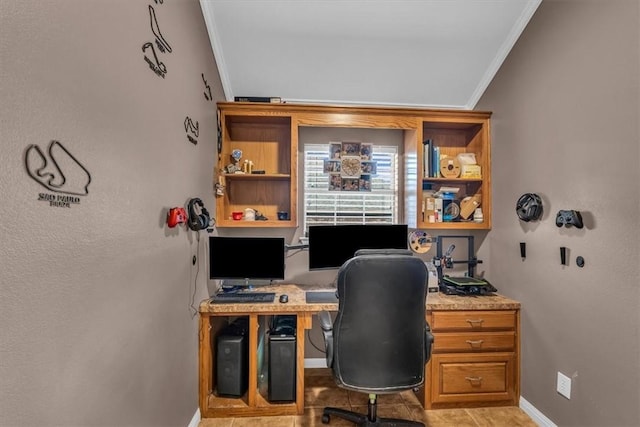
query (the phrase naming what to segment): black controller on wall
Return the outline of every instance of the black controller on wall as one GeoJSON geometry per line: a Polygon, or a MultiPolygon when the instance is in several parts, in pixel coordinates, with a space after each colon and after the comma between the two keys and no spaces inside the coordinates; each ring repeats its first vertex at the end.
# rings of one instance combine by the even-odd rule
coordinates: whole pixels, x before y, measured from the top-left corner
{"type": "Polygon", "coordinates": [[[579,229],[583,228],[583,224],[582,217],[579,211],[573,210],[561,210],[557,212],[556,221],[556,225],[559,227],[565,226],[566,227],[574,226],[579,229]]]}

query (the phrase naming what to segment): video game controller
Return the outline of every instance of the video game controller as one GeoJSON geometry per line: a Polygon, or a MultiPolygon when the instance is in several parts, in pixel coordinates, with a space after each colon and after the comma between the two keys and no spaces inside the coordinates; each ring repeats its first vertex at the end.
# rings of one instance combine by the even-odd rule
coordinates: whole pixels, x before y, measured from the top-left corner
{"type": "Polygon", "coordinates": [[[556,221],[556,225],[559,227],[565,226],[566,227],[574,226],[579,229],[583,228],[583,224],[582,217],[579,211],[573,210],[561,210],[557,212],[556,221]]]}
{"type": "Polygon", "coordinates": [[[187,219],[187,215],[185,209],[181,207],[175,207],[177,208],[172,208],[168,210],[167,217],[167,223],[170,228],[174,228],[176,225],[180,224],[185,223],[187,219]]]}

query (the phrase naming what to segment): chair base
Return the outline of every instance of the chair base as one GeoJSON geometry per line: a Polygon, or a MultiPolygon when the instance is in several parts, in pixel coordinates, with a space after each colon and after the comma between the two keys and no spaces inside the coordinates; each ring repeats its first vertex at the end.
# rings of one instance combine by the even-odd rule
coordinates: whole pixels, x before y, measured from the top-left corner
{"type": "Polygon", "coordinates": [[[372,416],[358,413],[339,408],[327,407],[323,409],[322,422],[324,424],[328,424],[332,415],[352,422],[359,427],[372,427],[376,426],[383,427],[426,427],[423,423],[415,421],[389,418],[380,418],[376,416],[372,416]]]}

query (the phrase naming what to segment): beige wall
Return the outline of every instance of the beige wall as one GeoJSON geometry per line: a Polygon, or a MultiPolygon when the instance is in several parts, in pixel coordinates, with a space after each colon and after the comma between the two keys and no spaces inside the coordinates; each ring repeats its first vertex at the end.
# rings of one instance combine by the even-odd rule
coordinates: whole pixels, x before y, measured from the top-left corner
{"type": "MultiPolygon", "coordinates": [[[[183,206],[190,197],[201,197],[209,210],[213,211],[212,168],[216,136],[215,103],[204,98],[203,72],[211,86],[214,101],[222,99],[222,91],[198,0],[156,1],[0,0],[1,95],[0,244],[0,426],[186,426],[197,409],[197,321],[191,303],[206,296],[205,236],[182,228],[169,229],[163,224],[168,207],[183,206]],[[90,172],[89,193],[69,208],[52,206],[38,199],[39,193],[54,194],[29,177],[24,166],[24,152],[31,143],[46,148],[50,140],[59,140],[90,172]],[[173,52],[160,55],[167,68],[166,79],[156,76],[143,59],[142,44],[153,40],[148,5],[155,7],[158,25],[173,52]],[[189,142],[183,124],[187,115],[199,123],[198,145],[189,142]],[[191,266],[191,256],[199,255],[199,264],[191,266]]],[[[69,185],[86,178],[68,168],[69,185]]]]}
{"type": "Polygon", "coordinates": [[[640,13],[638,0],[589,1],[544,0],[476,108],[493,111],[493,228],[488,237],[492,280],[503,293],[522,301],[522,396],[559,426],[640,426],[640,252],[638,216],[640,209],[639,134],[640,13]],[[540,222],[520,223],[515,213],[515,201],[524,192],[536,192],[543,198],[545,214],[540,222]],[[560,209],[579,209],[585,218],[584,230],[556,228],[555,213],[560,209]],[[556,373],[560,371],[574,379],[570,401],[556,393],[556,373]],[[570,249],[570,266],[560,266],[559,248],[564,245],[570,249]],[[519,242],[527,242],[527,259],[519,259],[519,242]],[[574,261],[578,255],[585,257],[585,268],[579,269],[574,261]]]}

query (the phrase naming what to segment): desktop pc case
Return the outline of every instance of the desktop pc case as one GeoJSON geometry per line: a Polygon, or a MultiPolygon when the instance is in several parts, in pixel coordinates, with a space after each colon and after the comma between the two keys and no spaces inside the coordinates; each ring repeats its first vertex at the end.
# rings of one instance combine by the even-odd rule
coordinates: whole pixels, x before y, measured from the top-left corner
{"type": "Polygon", "coordinates": [[[283,315],[281,316],[274,316],[268,342],[268,401],[296,401],[296,316],[283,315]]]}
{"type": "Polygon", "coordinates": [[[219,396],[240,397],[246,393],[248,386],[248,318],[242,318],[229,325],[221,331],[216,338],[216,367],[215,367],[217,386],[217,392],[219,396]]]}

